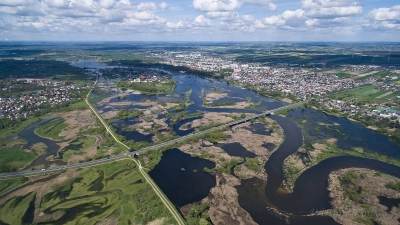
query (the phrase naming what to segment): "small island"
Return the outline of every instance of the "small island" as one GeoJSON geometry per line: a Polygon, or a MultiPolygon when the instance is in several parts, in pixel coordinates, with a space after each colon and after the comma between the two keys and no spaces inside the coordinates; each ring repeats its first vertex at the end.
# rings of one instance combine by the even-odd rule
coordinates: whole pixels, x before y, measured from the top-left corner
{"type": "Polygon", "coordinates": [[[137,77],[122,81],[118,82],[117,86],[122,89],[132,90],[142,92],[140,93],[150,95],[163,94],[167,94],[172,93],[175,89],[176,83],[174,80],[167,76],[155,74],[142,74],[137,77]]]}

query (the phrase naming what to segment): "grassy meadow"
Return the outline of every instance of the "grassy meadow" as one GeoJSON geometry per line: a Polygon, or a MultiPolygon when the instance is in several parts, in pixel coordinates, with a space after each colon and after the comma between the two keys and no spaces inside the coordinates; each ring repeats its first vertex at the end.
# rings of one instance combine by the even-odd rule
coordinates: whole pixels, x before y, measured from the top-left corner
{"type": "Polygon", "coordinates": [[[39,221],[43,224],[79,224],[90,225],[106,223],[107,224],[148,224],[149,222],[160,221],[160,224],[174,224],[174,220],[170,216],[168,211],[148,185],[142,178],[133,162],[129,160],[125,160],[117,162],[85,169],[79,170],[67,179],[56,183],[48,180],[49,187],[45,190],[36,187],[35,183],[30,184],[33,191],[11,197],[0,206],[0,224],[25,224],[29,218],[34,223],[39,221]],[[35,201],[40,204],[30,205],[35,201]],[[35,212],[33,216],[31,212],[35,212]],[[11,214],[8,212],[15,212],[11,214]]]}

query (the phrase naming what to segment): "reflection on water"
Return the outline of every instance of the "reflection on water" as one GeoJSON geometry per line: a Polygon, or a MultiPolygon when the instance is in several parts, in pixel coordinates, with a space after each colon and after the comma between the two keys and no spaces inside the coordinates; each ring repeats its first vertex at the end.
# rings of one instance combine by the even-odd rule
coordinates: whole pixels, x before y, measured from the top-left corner
{"type": "MultiPolygon", "coordinates": [[[[275,206],[271,202],[266,194],[266,185],[264,181],[257,178],[248,179],[242,180],[241,185],[237,186],[237,190],[239,195],[239,202],[240,206],[250,213],[254,221],[261,225],[285,225],[289,224],[294,225],[339,225],[333,219],[327,216],[290,216],[277,214],[275,210],[271,209],[275,206]]],[[[311,192],[306,195],[311,195],[311,192]]]]}
{"type": "Polygon", "coordinates": [[[345,149],[348,149],[356,147],[360,147],[368,150],[373,151],[393,157],[400,158],[400,146],[391,141],[388,137],[365,127],[361,124],[354,122],[342,117],[337,117],[325,114],[325,113],[311,109],[295,109],[290,112],[288,116],[290,118],[301,123],[304,128],[305,134],[305,142],[311,142],[314,140],[319,140],[329,138],[336,138],[338,147],[345,149]]]}
{"type": "Polygon", "coordinates": [[[272,131],[268,127],[261,123],[254,123],[250,125],[248,129],[250,131],[253,133],[261,135],[271,135],[272,131]]]}
{"type": "MultiPolygon", "coordinates": [[[[332,218],[325,216],[302,216],[315,210],[330,208],[330,202],[327,179],[330,172],[343,168],[352,167],[370,168],[386,173],[398,176],[399,168],[374,160],[368,160],[355,157],[336,157],[324,161],[304,172],[295,183],[294,192],[290,194],[279,192],[283,179],[282,164],[287,157],[297,151],[303,143],[303,136],[306,143],[328,138],[336,138],[338,147],[346,149],[360,147],[398,158],[400,154],[400,148],[386,137],[359,124],[346,119],[328,115],[312,109],[296,109],[289,113],[288,117],[271,117],[280,124],[285,134],[285,140],[271,156],[265,166],[268,176],[267,183],[255,178],[245,180],[237,187],[240,205],[249,212],[253,219],[261,224],[285,224],[324,225],[337,224],[332,218]],[[293,216],[282,216],[266,208],[275,208],[293,216]]],[[[189,74],[183,75],[171,72],[173,78],[177,83],[175,93],[168,97],[168,101],[182,101],[189,90],[191,90],[190,100],[192,104],[187,108],[188,113],[202,112],[255,113],[285,105],[285,103],[261,96],[252,91],[232,86],[225,81],[210,79],[189,74]],[[258,103],[255,108],[247,109],[221,108],[208,108],[203,105],[203,96],[205,92],[215,90],[228,93],[229,99],[241,99],[245,98],[258,103]]],[[[212,175],[202,172],[192,172],[211,162],[192,157],[175,149],[164,153],[160,163],[151,171],[151,175],[177,207],[200,200],[206,196],[211,187],[215,185],[215,179],[212,175]]],[[[143,101],[147,99],[161,102],[167,98],[163,96],[154,96],[131,94],[122,100],[116,98],[111,101],[143,101]]],[[[224,147],[227,152],[233,155],[249,157],[247,149],[236,145],[224,147]]],[[[192,133],[194,129],[183,130],[179,129],[183,124],[191,121],[179,120],[177,124],[168,123],[171,129],[180,136],[192,133]]],[[[265,126],[255,123],[248,129],[262,135],[269,135],[270,131],[265,126]]],[[[273,150],[275,146],[265,143],[264,147],[269,150],[273,150]]]]}
{"type": "Polygon", "coordinates": [[[163,153],[161,160],[149,174],[173,203],[178,207],[181,207],[189,203],[196,202],[207,196],[211,188],[215,186],[216,182],[215,176],[203,171],[204,168],[214,168],[216,163],[196,157],[193,157],[177,149],[172,149],[163,153]]]}
{"type": "Polygon", "coordinates": [[[247,210],[258,223],[263,224],[286,224],[285,220],[289,220],[291,224],[337,224],[331,218],[327,217],[314,216],[304,217],[300,215],[304,214],[308,214],[316,211],[331,208],[328,188],[328,178],[330,173],[340,169],[353,167],[362,168],[366,168],[382,172],[393,176],[400,177],[400,168],[376,160],[347,156],[330,158],[321,162],[307,170],[296,180],[293,193],[287,193],[280,191],[280,187],[284,178],[283,175],[282,165],[285,158],[296,151],[302,144],[302,131],[296,124],[287,118],[274,116],[273,119],[277,121],[284,130],[285,140],[271,156],[265,166],[266,171],[268,175],[267,184],[263,185],[263,181],[256,179],[251,179],[245,180],[237,187],[239,194],[239,202],[241,206],[247,210]],[[299,215],[283,218],[270,211],[264,209],[267,208],[277,208],[287,213],[299,215]],[[254,189],[256,191],[248,191],[254,189]]]}
{"type": "Polygon", "coordinates": [[[239,143],[237,142],[233,142],[235,143],[227,143],[217,144],[217,146],[221,148],[231,156],[244,157],[248,157],[252,158],[256,156],[253,152],[249,151],[239,143]]]}
{"type": "Polygon", "coordinates": [[[46,159],[50,156],[52,156],[57,157],[59,152],[60,147],[55,141],[45,138],[43,138],[39,136],[34,132],[36,128],[48,122],[51,119],[46,119],[33,123],[29,126],[20,132],[18,135],[25,140],[26,140],[27,144],[26,143],[25,148],[30,148],[35,144],[39,143],[43,143],[45,144],[47,148],[45,153],[41,155],[32,162],[29,167],[33,167],[41,165],[43,165],[46,167],[53,163],[59,165],[64,164],[66,163],[61,160],[57,160],[51,161],[51,162],[46,159]]]}
{"type": "Polygon", "coordinates": [[[400,198],[391,198],[383,196],[379,196],[378,199],[379,199],[379,203],[387,207],[387,210],[385,211],[389,212],[394,208],[392,207],[396,207],[399,208],[400,206],[400,198]]]}

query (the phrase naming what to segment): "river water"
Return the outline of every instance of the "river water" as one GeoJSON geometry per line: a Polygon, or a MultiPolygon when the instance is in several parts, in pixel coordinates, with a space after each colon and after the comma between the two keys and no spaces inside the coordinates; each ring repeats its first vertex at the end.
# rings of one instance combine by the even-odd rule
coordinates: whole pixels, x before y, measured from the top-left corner
{"type": "MultiPolygon", "coordinates": [[[[271,116],[284,130],[285,140],[264,165],[268,176],[267,182],[255,178],[244,180],[237,188],[239,195],[239,203],[252,217],[258,224],[285,224],[324,225],[337,224],[332,218],[325,216],[303,216],[311,213],[331,207],[328,187],[328,177],[331,172],[349,167],[365,168],[400,177],[400,168],[376,160],[346,156],[336,157],[325,160],[305,171],[298,179],[295,184],[293,193],[285,193],[279,189],[283,180],[282,162],[290,155],[297,151],[304,142],[309,143],[316,140],[331,138],[336,138],[338,147],[345,149],[360,147],[373,152],[377,152],[391,157],[400,158],[400,146],[394,143],[387,137],[347,119],[333,116],[311,109],[297,109],[290,112],[287,117],[271,116]]],[[[169,96],[169,100],[181,101],[187,92],[191,90],[190,99],[192,103],[188,109],[188,113],[201,112],[234,112],[238,113],[249,112],[259,112],[285,105],[285,103],[259,95],[252,91],[233,86],[224,81],[207,78],[190,74],[181,74],[177,72],[168,71],[177,83],[175,93],[169,96]],[[250,109],[207,108],[203,104],[202,97],[205,91],[216,90],[228,93],[230,99],[247,99],[258,103],[257,107],[250,109]]],[[[177,207],[198,201],[207,196],[210,190],[216,184],[214,175],[203,172],[202,168],[215,166],[212,162],[185,154],[178,149],[172,149],[164,153],[159,164],[149,173],[152,177],[177,207]]],[[[152,100],[165,100],[165,96],[151,96],[136,94],[132,94],[121,100],[116,98],[111,101],[142,101],[148,98],[152,100]]],[[[179,126],[191,121],[179,121],[175,124],[170,124],[172,130],[180,136],[193,132],[193,129],[183,130],[179,126]]],[[[249,156],[244,150],[236,145],[229,151],[233,154],[249,156]]],[[[258,125],[252,128],[255,132],[269,134],[267,130],[258,125]]],[[[134,106],[123,106],[129,108],[134,108],[134,106]]],[[[266,144],[266,150],[270,150],[266,144]]]]}
{"type": "Polygon", "coordinates": [[[66,163],[61,160],[57,160],[49,161],[46,159],[50,156],[52,156],[57,157],[59,153],[60,147],[56,142],[50,139],[45,138],[41,137],[34,132],[36,128],[48,122],[51,119],[44,119],[33,123],[29,126],[21,131],[18,135],[22,138],[27,142],[25,146],[25,148],[30,148],[35,144],[39,143],[43,143],[46,147],[46,149],[45,153],[39,156],[39,157],[32,161],[29,167],[33,167],[42,166],[47,167],[52,164],[62,165],[66,163]]]}

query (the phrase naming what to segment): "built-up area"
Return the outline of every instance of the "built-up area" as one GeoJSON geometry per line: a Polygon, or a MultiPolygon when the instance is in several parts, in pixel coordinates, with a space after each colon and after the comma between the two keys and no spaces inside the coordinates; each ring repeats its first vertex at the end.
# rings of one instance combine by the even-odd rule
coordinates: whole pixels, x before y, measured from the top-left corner
{"type": "Polygon", "coordinates": [[[48,79],[9,79],[0,81],[1,94],[0,99],[0,118],[5,118],[13,120],[26,118],[30,115],[37,113],[42,110],[45,110],[50,107],[55,107],[66,104],[79,99],[85,87],[71,82],[48,79]]]}
{"type": "Polygon", "coordinates": [[[196,70],[211,72],[219,72],[222,70],[231,70],[230,76],[224,78],[248,86],[256,87],[268,93],[279,93],[283,96],[289,96],[301,101],[317,103],[321,107],[333,111],[345,114],[351,117],[373,117],[377,119],[386,119],[398,124],[400,124],[400,75],[399,70],[383,68],[372,65],[342,65],[337,68],[325,68],[294,66],[270,65],[255,63],[239,63],[234,60],[218,55],[217,56],[202,52],[164,52],[153,55],[159,58],[165,63],[176,66],[184,66],[196,70]],[[336,95],[335,93],[345,92],[349,91],[348,96],[344,93],[336,95]]]}

